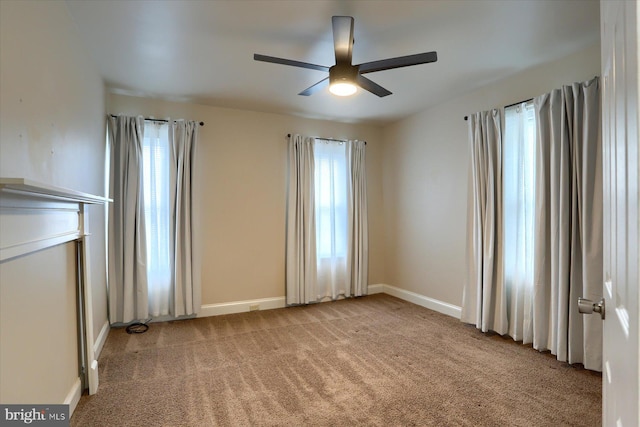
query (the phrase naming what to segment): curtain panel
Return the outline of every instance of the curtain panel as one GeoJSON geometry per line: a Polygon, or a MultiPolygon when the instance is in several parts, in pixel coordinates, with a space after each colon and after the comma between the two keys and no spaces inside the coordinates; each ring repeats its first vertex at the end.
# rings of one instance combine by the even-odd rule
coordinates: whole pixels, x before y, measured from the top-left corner
{"type": "Polygon", "coordinates": [[[491,330],[504,334],[508,332],[507,303],[503,277],[502,254],[502,133],[500,109],[474,113],[469,118],[469,130],[470,154],[467,227],[467,277],[463,290],[463,298],[461,318],[464,322],[474,324],[484,332],[491,330]]]}
{"type": "Polygon", "coordinates": [[[571,363],[582,363],[587,369],[602,370],[602,322],[598,316],[584,316],[578,313],[577,301],[580,296],[598,301],[602,296],[603,260],[602,237],[602,183],[599,90],[599,81],[597,77],[589,81],[566,86],[534,99],[537,127],[537,156],[535,225],[534,298],[533,347],[539,350],[550,350],[559,360],[571,363]]]}
{"type": "Polygon", "coordinates": [[[312,146],[314,154],[314,205],[317,267],[316,272],[316,286],[314,294],[314,301],[350,296],[351,256],[352,249],[348,240],[350,201],[347,159],[347,144],[343,142],[315,139],[312,146]]]}
{"type": "Polygon", "coordinates": [[[349,255],[351,266],[351,292],[353,296],[359,296],[366,295],[368,290],[368,226],[366,166],[365,149],[366,145],[364,141],[351,141],[348,146],[348,160],[350,184],[349,189],[349,234],[348,241],[352,242],[349,255]]]}
{"type": "Polygon", "coordinates": [[[170,230],[173,253],[172,265],[173,277],[173,283],[170,301],[170,314],[176,317],[186,315],[197,314],[201,306],[201,284],[199,276],[194,273],[194,261],[196,249],[193,230],[194,220],[194,194],[193,190],[196,173],[197,144],[199,125],[194,121],[179,120],[171,122],[171,127],[169,131],[169,139],[171,150],[171,166],[170,171],[171,187],[171,216],[172,222],[170,230]]]}
{"type": "Polygon", "coordinates": [[[144,211],[143,170],[143,151],[144,117],[108,116],[108,131],[110,143],[110,196],[113,200],[109,207],[108,237],[110,242],[108,251],[109,265],[108,285],[110,321],[127,323],[133,320],[148,318],[146,227],[144,211]]]}
{"type": "Polygon", "coordinates": [[[290,137],[288,147],[288,178],[286,232],[286,301],[288,305],[297,304],[306,304],[315,300],[316,274],[316,243],[314,202],[314,160],[313,139],[296,134],[290,137]]]}

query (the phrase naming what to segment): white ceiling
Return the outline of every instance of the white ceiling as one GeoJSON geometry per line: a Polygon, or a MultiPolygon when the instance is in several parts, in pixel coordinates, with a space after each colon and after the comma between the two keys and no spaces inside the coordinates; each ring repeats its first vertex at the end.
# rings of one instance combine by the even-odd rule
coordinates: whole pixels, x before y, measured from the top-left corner
{"type": "Polygon", "coordinates": [[[350,122],[361,121],[383,123],[398,119],[527,68],[557,59],[595,44],[599,39],[599,4],[597,0],[446,0],[432,1],[377,0],[327,0],[107,1],[67,0],[69,11],[109,90],[117,93],[350,122]],[[255,53],[330,66],[334,63],[331,15],[349,15],[355,18],[353,64],[436,50],[438,62],[368,74],[369,78],[394,93],[382,99],[362,90],[350,98],[338,98],[325,91],[306,97],[296,94],[326,76],[324,72],[254,61],[255,53]]]}

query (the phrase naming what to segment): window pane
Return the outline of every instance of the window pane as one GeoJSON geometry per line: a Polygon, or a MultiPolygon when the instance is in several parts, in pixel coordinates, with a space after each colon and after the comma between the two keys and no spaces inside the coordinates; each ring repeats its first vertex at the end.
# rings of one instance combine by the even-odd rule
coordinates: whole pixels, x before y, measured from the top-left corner
{"type": "Polygon", "coordinates": [[[504,276],[508,308],[509,326],[508,334],[516,340],[532,341],[534,226],[535,179],[535,116],[532,102],[527,102],[505,109],[505,134],[503,150],[503,207],[504,229],[504,276]]]}
{"type": "Polygon", "coordinates": [[[168,125],[146,122],[145,127],[143,145],[143,168],[144,208],[146,227],[147,261],[149,304],[151,314],[155,316],[168,314],[168,298],[171,282],[171,252],[170,217],[171,213],[170,198],[170,179],[169,175],[170,165],[170,156],[168,134],[168,125]]]}
{"type": "Polygon", "coordinates": [[[347,184],[346,153],[345,144],[333,142],[317,141],[314,147],[315,163],[315,186],[316,238],[317,254],[319,258],[346,256],[347,246],[347,184]]]}

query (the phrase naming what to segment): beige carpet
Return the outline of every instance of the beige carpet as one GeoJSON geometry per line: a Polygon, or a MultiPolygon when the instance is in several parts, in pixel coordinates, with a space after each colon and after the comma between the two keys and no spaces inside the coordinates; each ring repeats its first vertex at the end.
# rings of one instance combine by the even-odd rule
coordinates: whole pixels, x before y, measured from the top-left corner
{"type": "Polygon", "coordinates": [[[71,420],[71,426],[503,426],[592,426],[601,424],[601,375],[559,362],[553,357],[496,335],[486,335],[452,318],[383,294],[356,299],[307,306],[153,324],[147,333],[129,336],[123,329],[112,329],[100,358],[100,386],[96,396],[83,396],[71,420]]]}

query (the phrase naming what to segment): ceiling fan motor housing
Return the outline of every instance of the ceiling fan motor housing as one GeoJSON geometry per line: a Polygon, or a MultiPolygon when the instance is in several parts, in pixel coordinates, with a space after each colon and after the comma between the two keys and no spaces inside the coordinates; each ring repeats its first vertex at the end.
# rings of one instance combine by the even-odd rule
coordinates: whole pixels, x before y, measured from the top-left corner
{"type": "Polygon", "coordinates": [[[336,64],[330,68],[329,73],[329,80],[331,85],[339,83],[343,83],[356,84],[358,73],[359,71],[358,66],[349,64],[336,64]]]}

